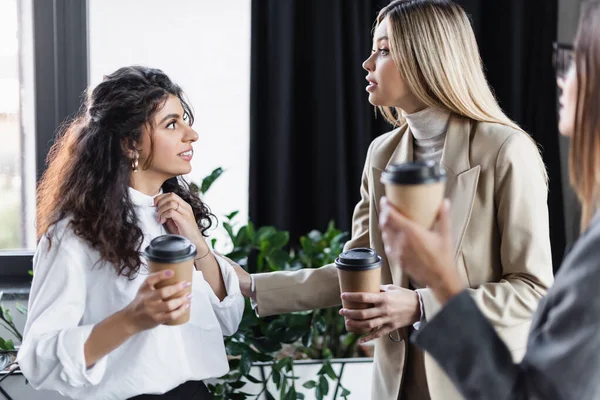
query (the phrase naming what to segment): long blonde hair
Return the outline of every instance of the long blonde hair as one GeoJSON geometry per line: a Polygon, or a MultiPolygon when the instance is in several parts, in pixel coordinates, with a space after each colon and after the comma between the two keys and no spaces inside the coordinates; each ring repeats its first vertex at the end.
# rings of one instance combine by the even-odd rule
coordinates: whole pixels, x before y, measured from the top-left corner
{"type": "Polygon", "coordinates": [[[570,175],[570,181],[582,204],[581,222],[580,227],[582,232],[586,230],[594,214],[598,208],[600,197],[600,1],[586,2],[582,10],[577,37],[575,43],[575,64],[578,88],[574,131],[571,142],[569,159],[570,175]]]}
{"type": "MultiPolygon", "coordinates": [[[[498,123],[523,131],[520,127],[503,113],[490,88],[484,74],[478,48],[470,22],[465,12],[459,5],[447,0],[394,0],[379,12],[377,19],[377,26],[387,17],[390,53],[409,89],[421,102],[429,106],[442,108],[477,121],[498,123]]],[[[404,120],[399,109],[392,107],[378,107],[387,121],[396,126],[402,125],[404,120]]]]}

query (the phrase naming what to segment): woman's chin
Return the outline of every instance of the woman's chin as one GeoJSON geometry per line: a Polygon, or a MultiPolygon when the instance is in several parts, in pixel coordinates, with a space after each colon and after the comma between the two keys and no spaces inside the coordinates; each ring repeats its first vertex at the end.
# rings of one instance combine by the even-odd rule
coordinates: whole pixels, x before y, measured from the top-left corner
{"type": "Polygon", "coordinates": [[[385,106],[385,104],[380,100],[376,94],[372,93],[370,93],[368,99],[369,103],[372,105],[376,107],[381,106],[385,106]]]}

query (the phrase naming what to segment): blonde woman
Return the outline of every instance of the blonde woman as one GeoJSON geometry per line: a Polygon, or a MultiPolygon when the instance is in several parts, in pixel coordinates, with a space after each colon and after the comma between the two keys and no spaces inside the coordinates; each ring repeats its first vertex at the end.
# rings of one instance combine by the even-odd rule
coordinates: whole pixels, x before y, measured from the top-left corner
{"type": "Polygon", "coordinates": [[[600,279],[600,216],[598,212],[600,187],[600,130],[598,113],[600,109],[600,0],[584,4],[574,51],[557,47],[557,73],[562,91],[559,129],[561,134],[571,138],[570,163],[571,182],[582,204],[581,226],[585,230],[564,260],[556,281],[534,315],[525,356],[520,363],[515,364],[506,346],[497,335],[467,292],[463,291],[463,283],[456,273],[451,251],[450,222],[447,204],[442,208],[437,229],[430,231],[414,225],[382,200],[381,224],[390,250],[388,257],[396,256],[402,259],[402,268],[418,281],[430,285],[444,307],[434,319],[413,336],[416,343],[430,353],[452,378],[467,399],[506,399],[583,400],[600,399],[600,299],[598,295],[598,283],[600,279]]]}
{"type": "MultiPolygon", "coordinates": [[[[473,32],[464,9],[448,0],[396,0],[380,11],[374,33],[372,53],[363,65],[367,73],[369,99],[397,129],[374,139],[368,151],[360,189],[361,199],[354,210],[352,236],[345,248],[372,247],[383,257],[382,285],[380,294],[340,294],[346,299],[375,305],[367,310],[357,311],[342,309],[348,327],[374,329],[363,341],[376,340],[372,390],[372,399],[449,400],[461,398],[453,384],[435,362],[409,343],[408,337],[420,322],[432,319],[441,307],[430,288],[417,286],[403,273],[398,258],[388,257],[378,224],[379,202],[385,193],[379,177],[388,164],[417,160],[433,160],[442,164],[448,175],[446,196],[452,201],[452,253],[462,284],[471,288],[470,295],[510,349],[515,360],[522,357],[533,312],[553,281],[549,237],[546,174],[540,155],[532,139],[502,112],[486,82],[473,32]]],[[[238,268],[242,292],[254,298],[259,316],[340,305],[340,296],[336,267],[329,265],[318,269],[248,275],[238,268]]]]}

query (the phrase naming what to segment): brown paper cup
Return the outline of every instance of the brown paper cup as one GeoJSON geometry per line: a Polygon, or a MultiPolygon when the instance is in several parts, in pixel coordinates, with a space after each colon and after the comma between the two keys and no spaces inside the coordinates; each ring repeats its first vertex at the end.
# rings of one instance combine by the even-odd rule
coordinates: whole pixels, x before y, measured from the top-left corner
{"type": "Polygon", "coordinates": [[[428,228],[432,226],[435,221],[444,198],[445,186],[445,181],[433,183],[408,185],[392,184],[385,184],[385,190],[387,199],[392,204],[405,216],[428,228]]]}
{"type": "MultiPolygon", "coordinates": [[[[187,281],[192,282],[194,266],[194,259],[188,261],[177,263],[164,263],[148,261],[148,269],[150,273],[153,273],[170,269],[173,270],[174,274],[170,279],[160,281],[155,287],[158,289],[167,286],[187,281]]],[[[184,324],[189,321],[190,317],[191,304],[183,315],[176,319],[163,324],[171,326],[184,324]]],[[[190,286],[173,296],[165,300],[166,301],[173,299],[177,297],[186,296],[191,293],[191,286],[190,286]]]]}
{"type": "MultiPolygon", "coordinates": [[[[338,269],[338,275],[341,292],[356,292],[379,293],[381,281],[381,259],[374,250],[367,248],[356,248],[343,253],[337,258],[335,263],[338,269]]],[[[374,306],[363,303],[357,303],[346,300],[342,300],[343,307],[349,309],[365,309],[374,306]]],[[[347,331],[359,334],[369,333],[369,329],[360,329],[346,326],[347,331]]]]}
{"type": "Polygon", "coordinates": [[[398,209],[405,216],[427,228],[431,228],[436,219],[444,198],[446,177],[444,172],[437,163],[429,162],[413,162],[415,163],[393,164],[388,167],[382,176],[382,182],[385,186],[387,200],[398,209]]]}
{"type": "MultiPolygon", "coordinates": [[[[162,281],[157,284],[155,288],[159,288],[187,281],[192,282],[194,267],[194,258],[197,254],[196,247],[188,240],[185,237],[177,235],[162,235],[152,240],[143,253],[148,262],[148,269],[149,273],[154,273],[170,269],[175,273],[171,278],[162,281]]],[[[178,325],[183,324],[189,321],[190,317],[191,303],[190,307],[185,311],[183,315],[176,319],[165,323],[164,325],[178,325]]],[[[191,293],[191,286],[190,286],[166,300],[170,300],[177,297],[186,296],[191,293]]]]}

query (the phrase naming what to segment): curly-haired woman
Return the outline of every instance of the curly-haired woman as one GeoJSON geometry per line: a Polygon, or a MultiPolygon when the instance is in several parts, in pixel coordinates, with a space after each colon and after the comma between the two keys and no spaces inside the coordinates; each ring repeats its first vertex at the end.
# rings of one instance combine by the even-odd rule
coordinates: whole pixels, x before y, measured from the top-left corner
{"type": "Polygon", "coordinates": [[[241,319],[244,304],[236,274],[230,265],[212,252],[204,239],[213,217],[208,208],[180,177],[190,172],[193,147],[199,136],[192,128],[193,116],[180,88],[160,70],[142,67],[124,67],[108,76],[89,93],[78,116],[59,137],[49,156],[49,164],[38,189],[38,246],[34,260],[34,274],[24,339],[18,358],[21,369],[35,388],[56,390],[70,397],[80,399],[172,398],[205,399],[211,397],[201,380],[222,375],[229,371],[222,336],[234,334],[241,319]],[[152,239],[167,233],[180,234],[197,247],[193,280],[157,289],[156,284],[172,276],[173,270],[149,274],[140,252],[152,239]],[[162,325],[188,311],[193,296],[190,323],[174,326],[162,325]]]}

